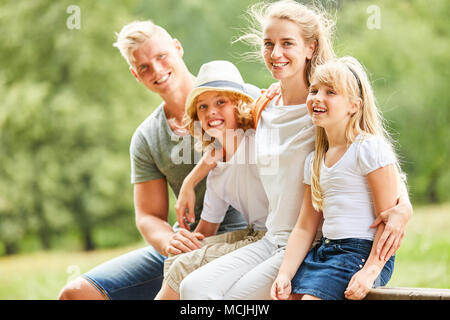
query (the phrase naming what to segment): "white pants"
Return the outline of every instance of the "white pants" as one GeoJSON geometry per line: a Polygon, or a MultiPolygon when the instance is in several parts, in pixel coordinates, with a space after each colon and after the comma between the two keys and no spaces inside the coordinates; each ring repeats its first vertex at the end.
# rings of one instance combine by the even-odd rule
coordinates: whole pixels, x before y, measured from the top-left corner
{"type": "Polygon", "coordinates": [[[285,247],[281,248],[274,244],[264,236],[261,240],[232,252],[213,261],[203,266],[187,276],[181,283],[180,292],[181,299],[190,300],[218,300],[222,299],[229,300],[269,300],[271,287],[278,273],[279,268],[282,262],[285,247]]]}

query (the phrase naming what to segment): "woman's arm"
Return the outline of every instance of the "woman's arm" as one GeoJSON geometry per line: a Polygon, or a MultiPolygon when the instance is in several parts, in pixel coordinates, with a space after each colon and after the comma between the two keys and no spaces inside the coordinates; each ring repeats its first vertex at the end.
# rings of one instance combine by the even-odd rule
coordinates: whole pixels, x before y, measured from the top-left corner
{"type": "Polygon", "coordinates": [[[304,197],[301,210],[295,226],[289,237],[289,238],[283,260],[279,270],[278,275],[271,289],[271,298],[277,300],[279,299],[284,300],[288,298],[291,292],[291,281],[305,257],[309,250],[317,232],[317,229],[323,217],[322,213],[315,211],[312,205],[311,190],[311,186],[307,185],[304,185],[304,197]]]}
{"type": "MultiPolygon", "coordinates": [[[[370,172],[367,176],[369,186],[372,194],[374,209],[376,216],[387,209],[393,207],[396,203],[400,192],[399,177],[396,169],[394,165],[389,165],[370,172]]],[[[381,259],[376,250],[378,243],[385,228],[384,224],[380,224],[377,228],[371,251],[369,256],[363,268],[354,275],[348,285],[345,295],[347,299],[359,300],[364,298],[367,294],[384,266],[387,259],[381,259]]]]}
{"type": "Polygon", "coordinates": [[[377,248],[377,252],[380,256],[380,259],[388,260],[397,251],[400,246],[406,230],[407,225],[413,213],[413,209],[409,199],[408,192],[404,181],[402,184],[402,192],[395,206],[388,209],[380,213],[380,214],[370,228],[375,228],[382,222],[385,224],[385,228],[378,242],[377,248]]]}
{"type": "Polygon", "coordinates": [[[219,158],[220,151],[216,152],[215,148],[214,150],[205,152],[201,159],[191,172],[185,177],[176,202],[175,209],[177,220],[180,226],[190,231],[190,227],[186,221],[191,222],[195,222],[195,214],[194,210],[196,198],[194,189],[201,180],[205,178],[208,174],[216,165],[219,158]]]}

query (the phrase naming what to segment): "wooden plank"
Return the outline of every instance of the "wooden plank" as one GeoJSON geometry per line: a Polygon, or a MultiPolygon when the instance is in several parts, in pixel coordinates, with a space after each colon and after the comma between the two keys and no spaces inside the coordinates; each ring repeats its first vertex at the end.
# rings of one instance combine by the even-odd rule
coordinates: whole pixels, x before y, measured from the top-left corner
{"type": "Polygon", "coordinates": [[[450,289],[428,288],[418,288],[396,287],[377,287],[379,288],[372,289],[366,297],[365,300],[450,300],[450,289]]]}

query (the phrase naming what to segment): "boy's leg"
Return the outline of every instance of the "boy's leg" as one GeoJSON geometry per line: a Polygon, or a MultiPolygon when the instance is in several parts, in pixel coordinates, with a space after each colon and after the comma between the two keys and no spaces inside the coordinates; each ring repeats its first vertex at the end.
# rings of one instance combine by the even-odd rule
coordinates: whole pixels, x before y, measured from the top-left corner
{"type": "Polygon", "coordinates": [[[162,285],[161,289],[158,293],[155,298],[155,300],[179,300],[180,298],[179,293],[177,292],[168,285],[167,282],[164,281],[162,285]]]}

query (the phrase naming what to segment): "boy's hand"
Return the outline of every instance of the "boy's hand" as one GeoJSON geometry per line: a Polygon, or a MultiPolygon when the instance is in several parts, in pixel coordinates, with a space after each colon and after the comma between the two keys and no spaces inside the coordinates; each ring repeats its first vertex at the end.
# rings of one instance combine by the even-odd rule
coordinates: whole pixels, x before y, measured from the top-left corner
{"type": "Polygon", "coordinates": [[[189,226],[188,222],[191,223],[195,222],[195,214],[194,210],[196,198],[195,192],[194,188],[187,185],[183,184],[180,190],[177,201],[175,206],[175,210],[177,218],[178,224],[179,222],[180,227],[190,230],[190,226],[189,226]]]}
{"type": "Polygon", "coordinates": [[[265,93],[266,96],[271,99],[277,95],[280,94],[281,90],[281,87],[279,82],[277,82],[270,85],[270,86],[265,93]]]}

